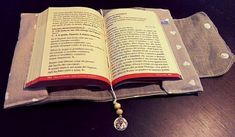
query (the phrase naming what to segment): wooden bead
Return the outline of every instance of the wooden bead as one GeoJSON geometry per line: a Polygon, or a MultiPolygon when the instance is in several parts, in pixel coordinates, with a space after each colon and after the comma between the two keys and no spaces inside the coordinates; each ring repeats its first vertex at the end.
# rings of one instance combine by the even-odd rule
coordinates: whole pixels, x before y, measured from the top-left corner
{"type": "Polygon", "coordinates": [[[121,108],[121,104],[119,103],[115,103],[114,106],[115,109],[120,109],[121,108]]]}
{"type": "Polygon", "coordinates": [[[122,115],[123,114],[123,110],[121,109],[117,109],[116,112],[118,115],[122,115]]]}

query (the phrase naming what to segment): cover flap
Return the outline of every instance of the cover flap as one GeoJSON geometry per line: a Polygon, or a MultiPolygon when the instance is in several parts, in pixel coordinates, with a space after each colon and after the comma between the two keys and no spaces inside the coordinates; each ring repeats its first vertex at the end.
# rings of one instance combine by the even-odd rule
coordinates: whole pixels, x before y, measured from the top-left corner
{"type": "Polygon", "coordinates": [[[24,85],[26,77],[28,70],[30,59],[30,54],[32,50],[32,48],[34,37],[35,29],[33,28],[36,28],[35,23],[36,25],[37,14],[22,14],[18,39],[15,50],[14,55],[12,62],[11,69],[9,75],[7,89],[5,96],[4,108],[6,108],[20,105],[24,104],[31,104],[35,102],[40,101],[48,97],[47,90],[45,89],[38,89],[30,90],[24,89],[24,85]]]}
{"type": "Polygon", "coordinates": [[[234,55],[229,48],[223,39],[220,35],[216,27],[207,15],[203,12],[199,12],[189,17],[182,19],[175,19],[175,25],[176,25],[178,29],[190,56],[191,59],[197,72],[201,78],[206,77],[213,77],[222,75],[226,73],[231,67],[234,62],[234,55]]]}

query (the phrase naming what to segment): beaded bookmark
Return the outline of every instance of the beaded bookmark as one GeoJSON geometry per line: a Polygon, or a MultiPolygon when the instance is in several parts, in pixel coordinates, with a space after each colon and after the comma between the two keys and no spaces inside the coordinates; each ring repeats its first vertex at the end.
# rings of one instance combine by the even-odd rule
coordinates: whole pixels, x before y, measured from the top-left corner
{"type": "MultiPolygon", "coordinates": [[[[116,114],[119,115],[114,121],[114,126],[117,131],[123,131],[127,128],[128,124],[127,120],[123,117],[122,118],[123,110],[121,108],[121,104],[117,102],[117,98],[115,93],[113,89],[113,87],[111,84],[111,90],[110,90],[112,95],[114,99],[113,103],[114,105],[115,110],[116,108],[116,114]]],[[[100,9],[100,12],[103,17],[104,15],[102,9],[100,9]]],[[[106,43],[107,43],[107,42],[105,39],[106,43]]],[[[110,76],[111,78],[111,75],[110,76]]]]}
{"type": "Polygon", "coordinates": [[[112,86],[111,87],[111,93],[114,99],[113,103],[114,105],[115,110],[116,108],[116,113],[118,116],[114,121],[114,126],[117,131],[123,131],[127,128],[128,124],[127,120],[122,116],[123,112],[123,110],[121,108],[121,104],[117,102],[117,98],[112,86]]]}

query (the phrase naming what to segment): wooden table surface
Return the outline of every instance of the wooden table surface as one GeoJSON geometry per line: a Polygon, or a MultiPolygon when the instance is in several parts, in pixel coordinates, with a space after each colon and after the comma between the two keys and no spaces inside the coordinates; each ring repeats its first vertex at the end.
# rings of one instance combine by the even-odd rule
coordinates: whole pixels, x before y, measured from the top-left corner
{"type": "Polygon", "coordinates": [[[0,15],[0,37],[1,41],[0,48],[0,58],[1,62],[0,73],[1,78],[0,83],[0,137],[41,137],[50,136],[55,137],[60,136],[69,137],[74,136],[78,137],[82,136],[111,137],[124,137],[128,136],[133,137],[231,137],[235,136],[235,67],[233,66],[228,73],[221,77],[201,79],[204,88],[204,92],[194,95],[172,96],[168,97],[158,96],[130,99],[121,101],[124,111],[124,115],[129,122],[129,126],[127,130],[123,132],[117,132],[113,127],[113,121],[116,116],[111,102],[101,103],[97,103],[85,101],[76,101],[60,102],[36,106],[25,107],[3,110],[3,105],[8,76],[16,42],[17,41],[21,12],[40,12],[50,6],[84,6],[98,9],[102,8],[139,7],[166,8],[170,10],[174,18],[181,18],[189,16],[199,11],[205,11],[217,27],[221,35],[229,46],[233,53],[235,53],[235,0],[197,0],[191,1],[187,0],[141,1],[141,0],[98,1],[87,0],[75,1],[62,0],[42,1],[26,0],[22,1],[18,0],[1,2],[0,15]]]}

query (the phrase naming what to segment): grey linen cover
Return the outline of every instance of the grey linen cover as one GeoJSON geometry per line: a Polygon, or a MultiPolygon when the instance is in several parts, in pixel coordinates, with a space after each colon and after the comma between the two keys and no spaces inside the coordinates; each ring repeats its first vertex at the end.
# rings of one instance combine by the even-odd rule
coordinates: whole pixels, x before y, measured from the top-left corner
{"type": "MultiPolygon", "coordinates": [[[[198,92],[203,90],[199,77],[212,77],[222,75],[227,72],[234,62],[234,56],[224,41],[219,34],[213,23],[205,13],[201,12],[195,14],[189,17],[181,19],[173,19],[168,10],[160,9],[150,9],[140,8],[143,10],[150,10],[156,12],[162,22],[162,24],[180,69],[182,73],[183,79],[181,80],[167,80],[160,82],[152,83],[138,84],[138,86],[125,86],[125,88],[120,88],[115,90],[118,99],[124,99],[144,96],[159,95],[177,94],[198,92]]],[[[37,19],[38,14],[24,13],[21,16],[21,20],[18,41],[15,50],[8,82],[7,90],[5,96],[4,108],[8,108],[23,105],[30,105],[58,101],[78,99],[80,100],[103,101],[111,101],[113,98],[108,90],[100,91],[94,91],[87,89],[80,89],[64,90],[49,92],[45,88],[37,89],[23,89],[28,70],[33,43],[37,19]]],[[[107,9],[102,12],[106,13],[107,9]]]]}

